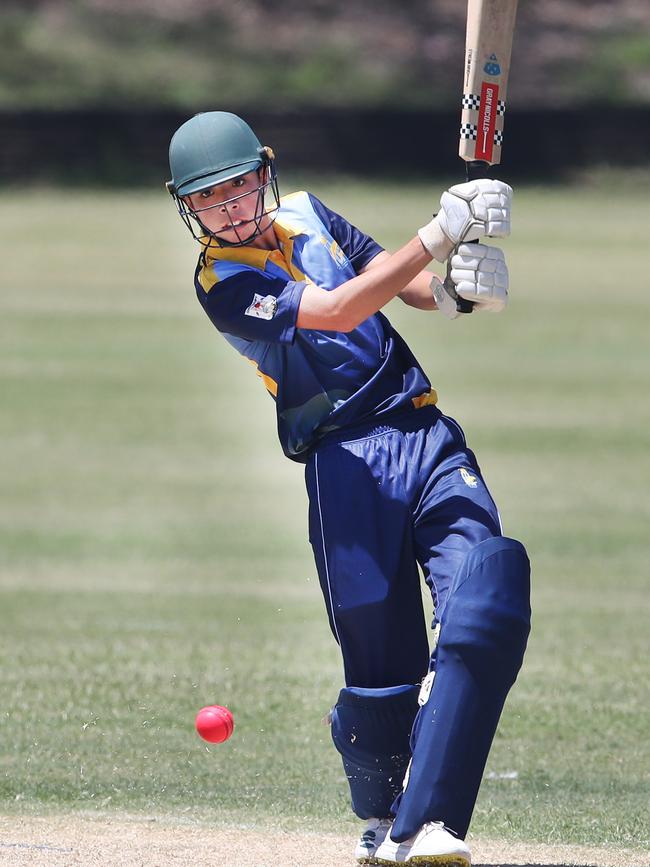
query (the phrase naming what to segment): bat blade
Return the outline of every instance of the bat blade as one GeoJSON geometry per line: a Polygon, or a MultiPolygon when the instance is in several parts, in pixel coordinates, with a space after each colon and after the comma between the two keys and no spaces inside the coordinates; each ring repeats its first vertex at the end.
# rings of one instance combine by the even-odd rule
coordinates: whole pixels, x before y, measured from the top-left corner
{"type": "Polygon", "coordinates": [[[507,89],[517,4],[517,0],[468,0],[467,28],[459,152],[460,157],[467,162],[478,162],[488,165],[500,164],[507,89]]]}

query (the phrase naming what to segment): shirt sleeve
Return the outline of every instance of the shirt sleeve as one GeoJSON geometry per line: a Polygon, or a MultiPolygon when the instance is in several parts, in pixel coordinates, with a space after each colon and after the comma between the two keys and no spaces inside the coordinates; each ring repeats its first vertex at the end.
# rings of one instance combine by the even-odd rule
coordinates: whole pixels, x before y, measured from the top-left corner
{"type": "Polygon", "coordinates": [[[314,194],[308,193],[311,203],[316,213],[347,256],[356,272],[358,273],[377,255],[385,249],[378,244],[369,236],[348,222],[345,218],[328,208],[314,194]]]}
{"type": "Polygon", "coordinates": [[[296,321],[302,293],[306,285],[304,281],[284,281],[278,278],[268,278],[244,271],[217,283],[207,293],[197,284],[197,297],[212,322],[220,332],[256,342],[291,344],[295,337],[296,321]]]}

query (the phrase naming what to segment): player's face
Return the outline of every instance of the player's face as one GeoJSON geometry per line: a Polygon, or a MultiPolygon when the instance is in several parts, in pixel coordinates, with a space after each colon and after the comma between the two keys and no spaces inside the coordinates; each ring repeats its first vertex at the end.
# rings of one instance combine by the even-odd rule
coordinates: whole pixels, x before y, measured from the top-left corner
{"type": "Polygon", "coordinates": [[[255,220],[259,203],[259,187],[263,181],[256,170],[245,175],[185,197],[187,204],[197,213],[202,224],[212,233],[228,242],[240,242],[254,234],[256,229],[255,220]]]}

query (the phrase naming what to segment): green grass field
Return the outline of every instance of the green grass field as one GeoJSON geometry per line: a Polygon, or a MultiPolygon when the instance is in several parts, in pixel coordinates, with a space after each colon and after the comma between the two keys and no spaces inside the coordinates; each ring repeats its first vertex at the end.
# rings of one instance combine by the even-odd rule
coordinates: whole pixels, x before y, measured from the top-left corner
{"type": "MultiPolygon", "coordinates": [[[[346,785],[323,718],[342,682],[337,647],[329,634],[308,542],[302,468],[284,459],[275,438],[273,405],[252,370],[215,332],[192,295],[195,248],[163,194],[3,194],[0,218],[4,248],[1,292],[0,537],[0,799],[4,814],[63,812],[170,816],[217,825],[281,823],[351,829],[346,785]],[[236,714],[236,733],[226,745],[207,748],[192,730],[195,711],[205,703],[227,703],[236,714]]],[[[387,310],[433,379],[443,410],[460,419],[501,509],[506,532],[526,542],[534,568],[534,627],[524,669],[506,707],[475,813],[473,834],[511,839],[637,845],[648,841],[648,530],[650,515],[649,207],[611,185],[525,190],[516,199],[514,237],[504,244],[511,267],[512,303],[503,317],[474,315],[453,323],[393,303],[387,310]]],[[[407,239],[432,211],[440,186],[314,184],[315,191],[390,248],[407,239]]]]}

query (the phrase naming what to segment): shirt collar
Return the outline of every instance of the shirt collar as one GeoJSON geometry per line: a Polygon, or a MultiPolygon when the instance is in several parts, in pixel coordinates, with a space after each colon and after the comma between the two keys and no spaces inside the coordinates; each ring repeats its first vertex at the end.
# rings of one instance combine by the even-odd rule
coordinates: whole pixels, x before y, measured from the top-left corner
{"type": "Polygon", "coordinates": [[[205,252],[206,259],[216,261],[234,261],[257,268],[261,270],[266,270],[268,259],[274,254],[281,254],[273,256],[274,260],[283,257],[288,267],[291,265],[294,239],[305,233],[301,230],[276,217],[273,226],[280,247],[272,250],[246,246],[230,247],[207,246],[205,252]]]}

